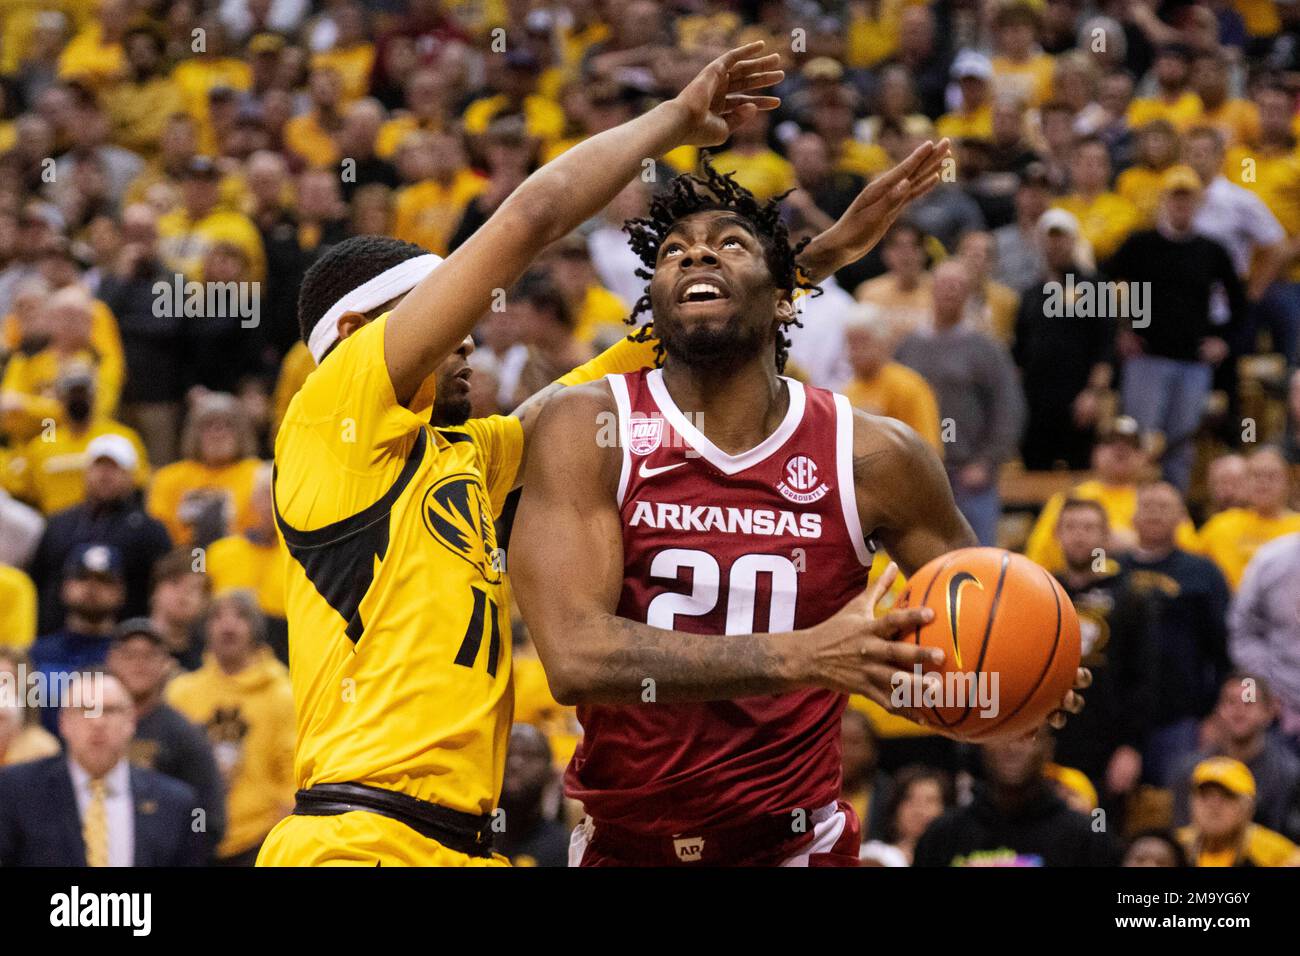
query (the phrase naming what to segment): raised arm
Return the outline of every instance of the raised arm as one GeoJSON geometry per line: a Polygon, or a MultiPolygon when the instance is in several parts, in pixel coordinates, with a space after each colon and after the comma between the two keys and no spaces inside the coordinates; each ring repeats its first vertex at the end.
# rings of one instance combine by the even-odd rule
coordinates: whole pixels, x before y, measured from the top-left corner
{"type": "Polygon", "coordinates": [[[597,439],[617,414],[607,385],[598,383],[568,388],[548,403],[538,418],[523,494],[513,531],[510,559],[513,589],[548,676],[553,695],[562,703],[638,703],[651,685],[657,702],[712,700],[783,692],[809,685],[865,694],[887,707],[893,678],[900,669],[910,681],[912,665],[935,653],[888,638],[933,616],[927,609],[900,610],[875,621],[871,612],[888,581],[879,582],[821,625],[801,631],[750,635],[699,635],[658,628],[616,616],[623,580],[623,543],[616,494],[622,458],[618,448],[597,439]]]}
{"type": "Polygon", "coordinates": [[[684,144],[707,146],[723,143],[733,129],[760,109],[771,109],[780,103],[775,98],[746,93],[780,82],[779,55],[759,56],[764,44],[757,42],[732,50],[710,63],[679,95],[635,119],[585,140],[531,175],[470,238],[407,295],[391,313],[385,332],[385,358],[397,398],[405,404],[444,358],[455,350],[490,306],[497,291],[513,284],[545,246],[565,235],[603,207],[642,169],[642,162],[684,144]]]}

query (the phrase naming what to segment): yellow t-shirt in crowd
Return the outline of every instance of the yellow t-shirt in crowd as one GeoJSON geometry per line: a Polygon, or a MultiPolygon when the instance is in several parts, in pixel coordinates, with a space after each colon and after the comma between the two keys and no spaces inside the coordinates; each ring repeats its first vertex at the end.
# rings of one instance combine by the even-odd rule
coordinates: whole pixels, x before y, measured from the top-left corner
{"type": "Polygon", "coordinates": [[[1273,37],[1281,31],[1282,24],[1277,7],[1277,0],[1233,0],[1232,6],[1242,18],[1248,34],[1252,37],[1273,37]]]}
{"type": "Polygon", "coordinates": [[[842,390],[854,406],[874,414],[886,416],[903,422],[911,427],[941,453],[939,410],[933,391],[923,377],[913,370],[897,362],[888,362],[870,381],[857,376],[842,390]]]}
{"type": "Polygon", "coordinates": [[[22,650],[34,643],[36,635],[37,605],[37,593],[33,581],[19,568],[0,563],[0,646],[22,650]]]}
{"type": "Polygon", "coordinates": [[[1221,851],[1210,851],[1200,847],[1195,829],[1191,826],[1180,828],[1176,833],[1191,858],[1193,867],[1231,867],[1241,865],[1249,865],[1259,867],[1276,867],[1294,865],[1300,848],[1283,835],[1252,822],[1248,827],[1240,844],[1221,851]]]}
{"type": "Polygon", "coordinates": [[[629,332],[629,326],[624,322],[630,312],[628,305],[615,293],[598,284],[593,283],[586,288],[582,303],[575,318],[574,338],[579,342],[590,343],[599,336],[617,338],[629,332]]]}
{"type": "Polygon", "coordinates": [[[180,510],[187,495],[198,493],[223,497],[229,533],[238,533],[255,527],[258,522],[251,503],[257,473],[263,462],[255,458],[247,458],[222,466],[210,467],[196,460],[182,460],[163,467],[156,472],[148,495],[146,510],[165,525],[174,543],[180,546],[188,545],[193,537],[191,528],[181,520],[180,510]]]}
{"type": "MultiPolygon", "coordinates": [[[[1137,503],[1137,485],[1108,485],[1095,478],[1079,483],[1068,493],[1056,493],[1048,499],[1032,529],[1025,547],[1025,555],[1052,573],[1065,569],[1065,559],[1054,534],[1063,503],[1069,498],[1095,501],[1101,504],[1107,515],[1110,532],[1132,532],[1137,503]]],[[[1190,551],[1196,550],[1197,538],[1195,529],[1190,520],[1186,519],[1176,529],[1175,541],[1178,547],[1190,551]]]]}
{"type": "Polygon", "coordinates": [[[252,591],[256,595],[259,607],[268,616],[284,618],[284,577],[286,553],[278,537],[265,544],[256,542],[245,535],[231,535],[212,542],[207,549],[206,569],[214,594],[239,589],[252,591]]]}
{"type": "Polygon", "coordinates": [[[294,396],[275,443],[277,525],[287,548],[285,597],[299,730],[294,772],[298,788],[329,782],[356,782],[390,789],[463,812],[489,814],[499,798],[513,706],[509,596],[493,523],[515,483],[523,448],[522,425],[513,417],[474,418],[459,428],[434,428],[428,421],[436,383],[431,376],[407,408],[397,402],[384,358],[386,313],[337,344],[294,396]]]}
{"type": "Polygon", "coordinates": [[[340,154],[339,147],[330,132],[322,126],[317,113],[313,110],[291,118],[285,124],[283,134],[285,147],[307,165],[313,167],[327,167],[334,166],[339,162],[340,154]]]}
{"type": "Polygon", "coordinates": [[[1259,134],[1260,122],[1258,107],[1250,100],[1239,98],[1230,98],[1213,110],[1204,109],[1199,122],[1219,129],[1224,135],[1226,144],[1230,147],[1238,144],[1254,142],[1259,134]]]}
{"type": "MultiPolygon", "coordinates": [[[[1225,159],[1223,173],[1230,181],[1251,191],[1271,210],[1291,238],[1300,235],[1300,152],[1293,148],[1280,151],[1263,149],[1246,145],[1238,145],[1228,150],[1225,159]]],[[[1290,281],[1300,281],[1300,263],[1296,263],[1286,273],[1290,281]]]]}
{"type": "Polygon", "coordinates": [[[562,706],[552,696],[541,662],[535,656],[517,655],[513,661],[514,705],[514,722],[531,724],[547,735],[552,751],[553,763],[559,769],[566,767],[573,755],[580,737],[580,727],[577,723],[575,708],[562,706]]]}
{"type": "Polygon", "coordinates": [[[396,196],[393,234],[396,238],[417,244],[438,255],[448,255],[448,245],[469,203],[487,188],[487,180],[467,168],[457,172],[451,182],[445,185],[434,180],[425,180],[400,189],[396,196]]]}
{"type": "Polygon", "coordinates": [[[887,152],[878,144],[861,142],[855,139],[847,139],[840,145],[834,164],[834,169],[838,172],[854,174],[869,179],[889,168],[892,164],[887,152]]]}
{"type": "Polygon", "coordinates": [[[91,369],[94,381],[94,418],[108,419],[116,414],[122,387],[124,371],[120,355],[100,354],[93,346],[63,356],[51,348],[46,348],[30,356],[19,354],[10,358],[0,385],[0,391],[10,392],[24,399],[22,405],[6,412],[0,427],[13,440],[24,441],[53,430],[49,424],[62,422],[65,417],[64,407],[55,394],[55,385],[65,371],[79,367],[91,369]]]}
{"type": "Polygon", "coordinates": [[[311,61],[312,68],[332,68],[336,70],[341,80],[342,90],[341,98],[344,104],[365,96],[369,90],[370,78],[375,59],[376,51],[374,43],[363,41],[344,49],[333,49],[315,54],[311,61]]]}
{"type": "Polygon", "coordinates": [[[1013,289],[994,280],[988,280],[977,293],[978,299],[972,298],[965,321],[973,329],[984,333],[1010,347],[1014,336],[1015,323],[1020,297],[1013,289]]]}
{"type": "Polygon", "coordinates": [[[253,222],[241,213],[218,208],[198,219],[191,218],[184,208],[177,208],[163,215],[158,221],[159,253],[167,267],[194,281],[203,281],[202,268],[204,258],[211,247],[219,243],[230,243],[241,249],[248,261],[251,281],[264,281],[266,273],[265,256],[260,234],[253,222]]]}
{"type": "Polygon", "coordinates": [[[208,95],[213,88],[228,87],[237,91],[245,91],[252,85],[252,67],[245,61],[236,57],[196,57],[180,61],[173,69],[172,76],[184,93],[188,110],[196,119],[205,120],[208,115],[208,95]]]}
{"type": "Polygon", "coordinates": [[[845,34],[844,65],[852,69],[868,69],[891,57],[897,49],[900,38],[901,14],[907,0],[885,0],[877,4],[848,5],[845,34]]]}
{"type": "Polygon", "coordinates": [[[419,132],[436,133],[445,130],[445,125],[440,121],[423,122],[413,115],[408,113],[388,120],[381,125],[376,137],[375,152],[380,158],[391,159],[408,136],[419,132]]]}
{"type": "Polygon", "coordinates": [[[560,31],[560,41],[563,61],[571,71],[578,69],[586,53],[592,46],[608,39],[611,31],[608,24],[600,20],[595,20],[583,27],[563,26],[560,31]]]}
{"type": "Polygon", "coordinates": [[[965,139],[990,140],[993,134],[992,113],[992,105],[987,103],[971,111],[956,111],[944,114],[936,121],[935,132],[938,137],[946,137],[954,140],[965,139]]]}
{"type": "MultiPolygon", "coordinates": [[[[537,94],[531,94],[524,98],[522,110],[526,134],[543,141],[555,140],[563,135],[566,119],[563,109],[554,101],[537,94]]],[[[504,93],[478,99],[468,105],[463,116],[465,132],[474,135],[484,134],[491,123],[509,104],[509,99],[504,93]]]]}
{"type": "Polygon", "coordinates": [[[1136,98],[1130,103],[1126,116],[1129,127],[1135,130],[1155,120],[1166,120],[1180,131],[1185,130],[1198,122],[1202,117],[1202,104],[1200,98],[1194,92],[1186,91],[1172,102],[1159,98],[1136,98]]]}
{"type": "Polygon", "coordinates": [[[58,77],[64,81],[80,81],[95,85],[114,81],[126,73],[126,61],[122,44],[115,42],[105,44],[102,27],[98,21],[91,21],[71,40],[58,57],[58,77]]]}
{"type": "Polygon", "coordinates": [[[1021,99],[1032,107],[1041,106],[1053,97],[1055,61],[1051,55],[1040,52],[1022,63],[1003,56],[992,57],[995,88],[999,95],[1008,94],[1021,99]]]}
{"type": "Polygon", "coordinates": [[[861,283],[855,291],[857,301],[877,306],[882,317],[899,338],[914,330],[927,326],[932,320],[933,303],[929,274],[922,275],[916,287],[910,290],[901,288],[897,278],[887,273],[861,283]]]}
{"type": "Polygon", "coordinates": [[[124,82],[113,84],[102,92],[100,101],[108,116],[112,127],[110,138],[116,144],[147,157],[158,152],[162,135],[169,120],[174,115],[185,111],[186,103],[182,88],[169,76],[151,77],[142,83],[124,82]]]}
{"type": "Polygon", "coordinates": [[[756,152],[744,152],[732,149],[715,154],[712,158],[712,165],[718,172],[731,174],[738,183],[751,191],[760,201],[769,199],[794,187],[796,183],[794,169],[791,163],[771,149],[764,148],[756,152]]]}
{"type": "MultiPolygon", "coordinates": [[[[95,299],[92,304],[90,339],[91,345],[103,361],[114,363],[119,367],[125,367],[124,352],[116,319],[111,310],[102,300],[95,299]]],[[[0,339],[5,350],[14,351],[20,346],[22,331],[17,315],[11,313],[5,317],[0,325],[0,339]]]]}
{"type": "Polygon", "coordinates": [[[176,676],[166,688],[166,700],[192,722],[205,728],[227,790],[227,831],[216,851],[220,858],[244,852],[258,845],[293,806],[294,705],[288,670],[264,646],[258,650],[252,663],[237,674],[227,674],[209,654],[198,670],[176,676]]]}
{"type": "Polygon", "coordinates": [[[1089,200],[1078,194],[1074,194],[1060,198],[1052,205],[1070,212],[1078,219],[1082,236],[1091,244],[1099,261],[1108,257],[1116,251],[1131,232],[1140,227],[1141,219],[1139,211],[1130,201],[1112,192],[1103,192],[1089,200]]]}
{"type": "Polygon", "coordinates": [[[135,448],[138,463],[134,473],[136,487],[143,489],[149,478],[149,465],[146,451],[137,433],[129,427],[108,419],[97,419],[79,434],[67,426],[58,426],[49,431],[49,441],[44,434],[33,438],[11,457],[5,484],[10,493],[29,502],[44,514],[48,515],[83,502],[85,495],[86,448],[93,439],[106,433],[125,436],[135,448]]]}
{"type": "Polygon", "coordinates": [[[1230,508],[1211,517],[1200,530],[1193,548],[1211,559],[1219,566],[1232,589],[1236,590],[1250,560],[1261,546],[1278,537],[1300,531],[1300,513],[1287,510],[1275,517],[1265,517],[1250,508],[1230,508]]]}
{"type": "Polygon", "coordinates": [[[1141,227],[1148,227],[1154,224],[1160,203],[1162,181],[1167,169],[1155,169],[1142,165],[1136,165],[1125,170],[1117,177],[1115,190],[1118,195],[1132,204],[1139,213],[1141,227]]]}
{"type": "Polygon", "coordinates": [[[1078,769],[1048,762],[1043,769],[1044,777],[1071,792],[1090,810],[1096,809],[1099,803],[1096,789],[1087,776],[1078,769]]]}

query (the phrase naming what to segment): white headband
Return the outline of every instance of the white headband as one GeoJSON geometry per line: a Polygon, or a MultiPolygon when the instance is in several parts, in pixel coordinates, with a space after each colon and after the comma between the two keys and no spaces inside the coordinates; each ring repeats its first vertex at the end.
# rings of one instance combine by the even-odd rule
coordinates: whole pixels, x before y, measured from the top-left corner
{"type": "Polygon", "coordinates": [[[402,262],[377,275],[345,295],[332,305],[313,328],[308,340],[308,348],[316,363],[320,364],[325,354],[338,340],[337,320],[346,312],[366,313],[413,289],[443,261],[442,257],[432,254],[426,254],[402,262]]]}

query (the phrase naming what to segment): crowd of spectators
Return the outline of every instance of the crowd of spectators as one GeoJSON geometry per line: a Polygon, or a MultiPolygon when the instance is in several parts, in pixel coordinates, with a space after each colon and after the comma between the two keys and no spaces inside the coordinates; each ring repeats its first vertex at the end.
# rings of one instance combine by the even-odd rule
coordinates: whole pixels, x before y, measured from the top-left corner
{"type": "MultiPolygon", "coordinates": [[[[1021,549],[1060,577],[1082,620],[1089,707],[1062,731],[977,747],[953,743],[855,698],[844,715],[844,793],[864,822],[863,862],[879,865],[1279,865],[1300,859],[1300,515],[1295,510],[1300,448],[1300,6],[1273,0],[5,0],[0,3],[0,677],[93,670],[107,730],[93,733],[81,709],[1,704],[0,863],[247,863],[293,799],[293,708],[269,461],[278,422],[313,363],[298,335],[296,296],[304,272],[328,248],[353,234],[388,234],[448,255],[541,163],[673,93],[716,51],[759,37],[786,57],[781,109],[752,117],[722,148],[657,156],[603,213],[553,247],[478,325],[472,357],[474,414],[502,413],[619,337],[645,286],[621,228],[671,177],[710,162],[762,198],[780,197],[792,237],[825,230],[869,181],[928,139],[951,138],[955,161],[872,252],[801,299],[787,373],[911,425],[942,455],[958,504],[982,542],[1021,549]],[[147,793],[160,812],[131,826],[129,793],[147,793]]],[[[502,800],[514,825],[500,847],[519,864],[562,865],[572,815],[557,777],[582,730],[555,700],[517,621],[516,716],[502,800]]]]}

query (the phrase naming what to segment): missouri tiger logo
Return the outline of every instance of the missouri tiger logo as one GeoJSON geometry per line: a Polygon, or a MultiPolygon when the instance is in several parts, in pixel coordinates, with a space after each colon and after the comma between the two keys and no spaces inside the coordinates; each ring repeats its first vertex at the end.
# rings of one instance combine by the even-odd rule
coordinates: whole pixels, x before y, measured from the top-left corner
{"type": "Polygon", "coordinates": [[[487,583],[496,584],[502,580],[502,562],[496,552],[495,529],[487,499],[480,483],[474,476],[462,473],[445,477],[428,489],[422,499],[421,512],[425,527],[437,542],[457,556],[474,566],[487,583]]]}

